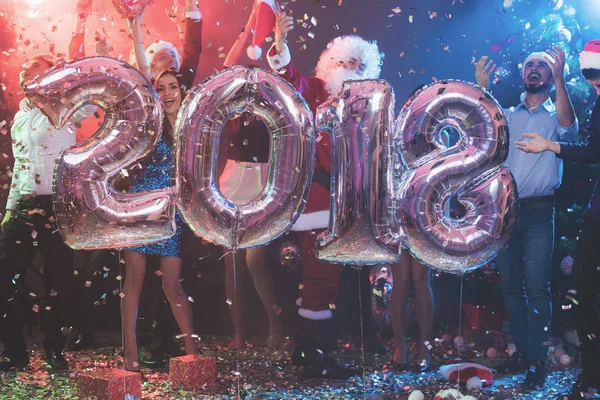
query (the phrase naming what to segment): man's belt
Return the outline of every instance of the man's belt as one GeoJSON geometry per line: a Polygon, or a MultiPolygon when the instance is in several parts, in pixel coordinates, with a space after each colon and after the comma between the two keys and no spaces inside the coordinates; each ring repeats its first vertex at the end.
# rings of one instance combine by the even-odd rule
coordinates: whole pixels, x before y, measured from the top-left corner
{"type": "Polygon", "coordinates": [[[548,195],[546,196],[542,196],[520,199],[520,207],[525,207],[525,208],[535,204],[546,203],[554,203],[555,197],[554,195],[548,195]]]}

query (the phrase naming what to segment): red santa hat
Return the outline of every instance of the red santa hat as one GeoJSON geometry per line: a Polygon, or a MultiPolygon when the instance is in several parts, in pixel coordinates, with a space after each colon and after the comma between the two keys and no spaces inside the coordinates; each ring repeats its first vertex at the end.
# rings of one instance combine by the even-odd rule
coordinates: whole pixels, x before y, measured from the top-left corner
{"type": "Polygon", "coordinates": [[[276,0],[256,0],[246,29],[250,28],[254,32],[252,40],[252,44],[248,47],[247,52],[249,58],[253,60],[258,60],[262,54],[261,46],[269,34],[274,31],[276,22],[277,10],[276,0]]]}
{"type": "Polygon", "coordinates": [[[554,61],[553,59],[548,53],[544,52],[533,52],[528,56],[522,64],[522,71],[523,77],[525,77],[525,73],[526,67],[529,62],[533,60],[544,61],[552,65],[554,61]]]}
{"type": "Polygon", "coordinates": [[[586,44],[583,50],[580,55],[580,66],[582,70],[587,69],[593,69],[600,70],[600,40],[592,40],[586,44]]]}
{"type": "Polygon", "coordinates": [[[471,378],[475,376],[480,378],[484,387],[490,386],[493,382],[496,371],[479,364],[466,362],[441,366],[439,370],[440,374],[446,379],[452,382],[458,381],[464,384],[471,378]]]}
{"type": "MultiPolygon", "coordinates": [[[[173,44],[165,41],[160,40],[150,45],[145,49],[145,53],[148,63],[151,68],[155,56],[160,52],[164,50],[170,51],[174,54],[175,58],[175,63],[172,67],[178,71],[179,71],[181,66],[181,62],[179,53],[176,48],[173,44]]],[[[160,72],[159,70],[155,72],[160,72]]],[[[153,76],[156,74],[152,74],[153,76]]]]}

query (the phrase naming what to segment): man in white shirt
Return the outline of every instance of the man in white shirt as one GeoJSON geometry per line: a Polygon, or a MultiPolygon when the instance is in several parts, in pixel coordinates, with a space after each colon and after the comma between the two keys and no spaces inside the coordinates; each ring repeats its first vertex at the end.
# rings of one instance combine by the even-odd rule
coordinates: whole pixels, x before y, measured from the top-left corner
{"type": "MultiPolygon", "coordinates": [[[[3,356],[0,366],[0,371],[28,368],[29,359],[23,333],[24,323],[23,307],[26,294],[23,290],[24,276],[37,250],[41,251],[44,262],[44,279],[45,293],[39,293],[32,300],[45,299],[45,306],[35,303],[34,307],[40,314],[42,327],[45,334],[44,346],[46,351],[46,360],[51,368],[67,368],[68,364],[62,354],[65,338],[61,332],[67,306],[66,294],[73,275],[72,260],[72,250],[64,244],[57,228],[52,206],[53,176],[56,160],[62,150],[76,143],[75,130],[69,123],[60,129],[54,129],[45,115],[27,99],[23,99],[13,121],[11,130],[13,154],[15,161],[5,216],[1,223],[2,237],[0,244],[4,258],[0,263],[0,320],[1,339],[4,344],[3,356]]],[[[20,76],[21,87],[53,66],[50,56],[36,56],[26,62],[20,76]]]]}
{"type": "MultiPolygon", "coordinates": [[[[554,194],[561,184],[563,167],[562,161],[552,153],[542,154],[528,154],[517,150],[514,142],[521,141],[525,133],[535,133],[552,140],[573,140],[578,132],[578,123],[566,87],[564,78],[565,66],[565,52],[557,46],[544,52],[533,52],[523,62],[522,78],[525,91],[518,105],[504,110],[510,133],[510,147],[506,164],[514,175],[520,200],[519,220],[506,248],[497,255],[496,265],[501,277],[501,285],[511,325],[511,332],[517,351],[503,364],[495,368],[501,373],[514,373],[528,371],[523,386],[529,389],[544,385],[546,375],[545,370],[552,317],[551,312],[550,282],[554,235],[554,194]],[[556,103],[552,102],[549,96],[553,85],[556,91],[556,103]]],[[[489,87],[490,75],[494,69],[493,63],[484,56],[476,65],[476,78],[479,85],[485,88],[489,87]]]]}

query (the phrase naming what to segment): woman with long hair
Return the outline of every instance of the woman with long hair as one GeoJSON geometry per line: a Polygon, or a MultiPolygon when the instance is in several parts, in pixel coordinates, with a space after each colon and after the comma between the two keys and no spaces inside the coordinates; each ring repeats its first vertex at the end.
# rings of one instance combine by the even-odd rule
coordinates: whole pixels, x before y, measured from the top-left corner
{"type": "MultiPolygon", "coordinates": [[[[135,332],[139,299],[146,271],[147,255],[160,255],[160,268],[162,275],[162,286],[166,297],[171,305],[171,309],[182,333],[187,354],[197,354],[198,350],[192,335],[193,329],[191,305],[180,281],[181,261],[181,240],[184,224],[177,210],[176,215],[177,232],[172,238],[158,243],[127,249],[125,255],[127,272],[123,291],[125,295],[122,301],[122,325],[125,343],[125,369],[132,371],[139,370],[138,352],[135,332]]],[[[158,74],[153,84],[158,94],[165,113],[162,135],[155,148],[149,157],[144,168],[134,181],[132,192],[139,192],[165,188],[170,186],[170,174],[172,158],[173,130],[184,92],[176,71],[170,68],[158,74]]]]}

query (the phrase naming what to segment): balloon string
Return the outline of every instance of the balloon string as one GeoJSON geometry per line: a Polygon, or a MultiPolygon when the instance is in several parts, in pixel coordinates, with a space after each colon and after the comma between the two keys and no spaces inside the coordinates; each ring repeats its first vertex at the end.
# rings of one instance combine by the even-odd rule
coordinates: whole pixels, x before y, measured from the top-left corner
{"type": "Polygon", "coordinates": [[[366,395],[366,375],[365,360],[364,337],[363,317],[362,302],[361,276],[361,269],[359,268],[357,269],[358,285],[358,291],[360,323],[361,345],[362,367],[362,374],[363,378],[362,381],[363,397],[367,396],[366,395]]]}
{"type": "MultiPolygon", "coordinates": [[[[460,285],[459,308],[459,317],[458,336],[463,339],[463,344],[460,343],[460,340],[457,340],[458,344],[457,345],[457,350],[458,358],[462,360],[462,353],[461,355],[462,346],[464,343],[464,336],[462,336],[463,329],[462,324],[462,316],[463,298],[463,294],[464,274],[460,273],[460,285]]],[[[458,370],[457,385],[457,391],[460,391],[460,370],[458,370]]]]}
{"type": "MultiPolygon", "coordinates": [[[[125,359],[126,355],[125,348],[125,339],[122,318],[121,319],[121,329],[123,356],[122,373],[123,371],[123,393],[127,394],[127,388],[125,372],[125,364],[126,360],[125,359]]],[[[121,311],[123,308],[123,279],[119,279],[119,293],[121,294],[120,299],[120,303],[121,311]]],[[[121,262],[121,258],[122,254],[120,248],[118,251],[119,275],[119,276],[123,277],[123,263],[121,262]]]]}
{"type": "MultiPolygon", "coordinates": [[[[239,219],[237,217],[236,221],[232,230],[231,229],[232,240],[233,246],[230,253],[232,254],[233,283],[233,299],[229,299],[232,303],[237,301],[238,298],[236,256],[237,254],[237,240],[236,242],[237,235],[238,223],[239,219]]],[[[240,388],[241,381],[240,362],[240,351],[241,343],[237,342],[239,338],[239,332],[240,326],[236,326],[234,323],[234,339],[237,343],[236,350],[236,365],[237,397],[240,398],[241,397],[240,388]]],[[[237,324],[243,323],[243,317],[237,320],[237,324]]],[[[236,310],[238,310],[239,305],[235,303],[236,310]]],[[[232,318],[237,318],[236,314],[232,318]]],[[[236,212],[236,217],[239,215],[236,212]]]]}

